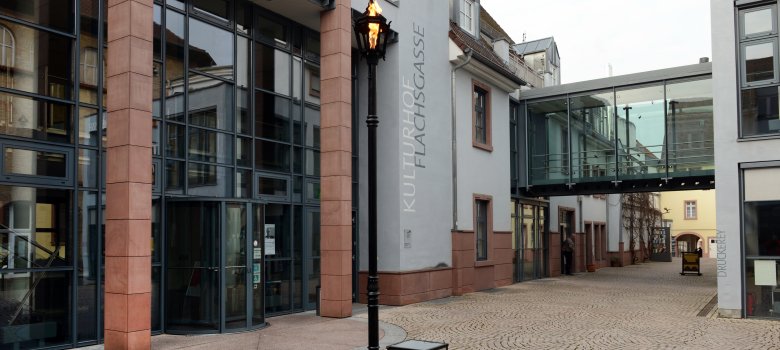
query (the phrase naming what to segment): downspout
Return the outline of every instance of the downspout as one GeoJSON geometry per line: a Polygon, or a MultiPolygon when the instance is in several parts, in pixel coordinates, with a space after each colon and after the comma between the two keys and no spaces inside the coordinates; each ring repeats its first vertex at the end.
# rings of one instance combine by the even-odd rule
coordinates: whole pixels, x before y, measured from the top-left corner
{"type": "Polygon", "coordinates": [[[454,67],[451,74],[451,104],[452,112],[451,119],[452,126],[451,130],[452,145],[452,198],[452,230],[454,231],[458,230],[458,211],[457,188],[457,123],[456,100],[456,71],[470,63],[473,52],[471,48],[467,48],[463,50],[466,55],[466,57],[464,61],[454,67]]]}

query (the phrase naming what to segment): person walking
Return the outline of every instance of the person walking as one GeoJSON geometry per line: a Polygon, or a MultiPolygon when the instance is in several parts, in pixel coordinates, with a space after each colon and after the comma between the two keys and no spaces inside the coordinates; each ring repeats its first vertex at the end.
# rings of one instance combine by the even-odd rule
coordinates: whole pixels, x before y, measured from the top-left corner
{"type": "Polygon", "coordinates": [[[572,270],[573,272],[573,255],[575,244],[573,238],[571,234],[568,234],[562,245],[562,249],[564,260],[564,273],[567,275],[573,275],[572,270]]]}

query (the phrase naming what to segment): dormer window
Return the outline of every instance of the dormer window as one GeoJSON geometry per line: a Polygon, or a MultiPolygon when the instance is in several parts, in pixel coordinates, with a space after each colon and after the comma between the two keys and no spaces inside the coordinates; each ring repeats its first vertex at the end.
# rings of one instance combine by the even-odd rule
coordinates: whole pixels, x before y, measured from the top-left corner
{"type": "Polygon", "coordinates": [[[474,16],[475,10],[475,0],[464,0],[460,9],[460,25],[463,29],[472,34],[476,33],[474,16]]]}

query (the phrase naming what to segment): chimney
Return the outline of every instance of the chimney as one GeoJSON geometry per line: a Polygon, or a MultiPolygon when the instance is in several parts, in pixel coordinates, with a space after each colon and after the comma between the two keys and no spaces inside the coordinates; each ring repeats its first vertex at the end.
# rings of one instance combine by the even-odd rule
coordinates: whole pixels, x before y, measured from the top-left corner
{"type": "Polygon", "coordinates": [[[498,39],[493,42],[493,51],[505,62],[509,62],[509,54],[510,44],[507,40],[502,38],[503,39],[498,39]]]}
{"type": "Polygon", "coordinates": [[[708,63],[710,61],[709,57],[702,57],[699,59],[699,63],[708,63]]]}

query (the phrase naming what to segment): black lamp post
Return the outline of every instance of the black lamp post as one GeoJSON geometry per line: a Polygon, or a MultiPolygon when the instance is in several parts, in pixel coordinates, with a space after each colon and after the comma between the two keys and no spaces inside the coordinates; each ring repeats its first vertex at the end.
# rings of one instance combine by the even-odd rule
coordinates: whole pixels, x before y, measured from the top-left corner
{"type": "Polygon", "coordinates": [[[370,0],[367,9],[360,17],[355,20],[354,26],[358,47],[362,56],[366,57],[368,65],[368,81],[369,85],[367,125],[368,129],[368,180],[369,190],[368,199],[369,233],[368,237],[369,253],[369,272],[367,288],[368,306],[368,349],[379,350],[378,308],[379,289],[378,285],[377,266],[378,255],[377,248],[377,159],[376,132],[379,123],[376,104],[376,67],[380,58],[384,59],[389,31],[389,24],[385,17],[381,16],[381,9],[375,0],[370,0]]]}

